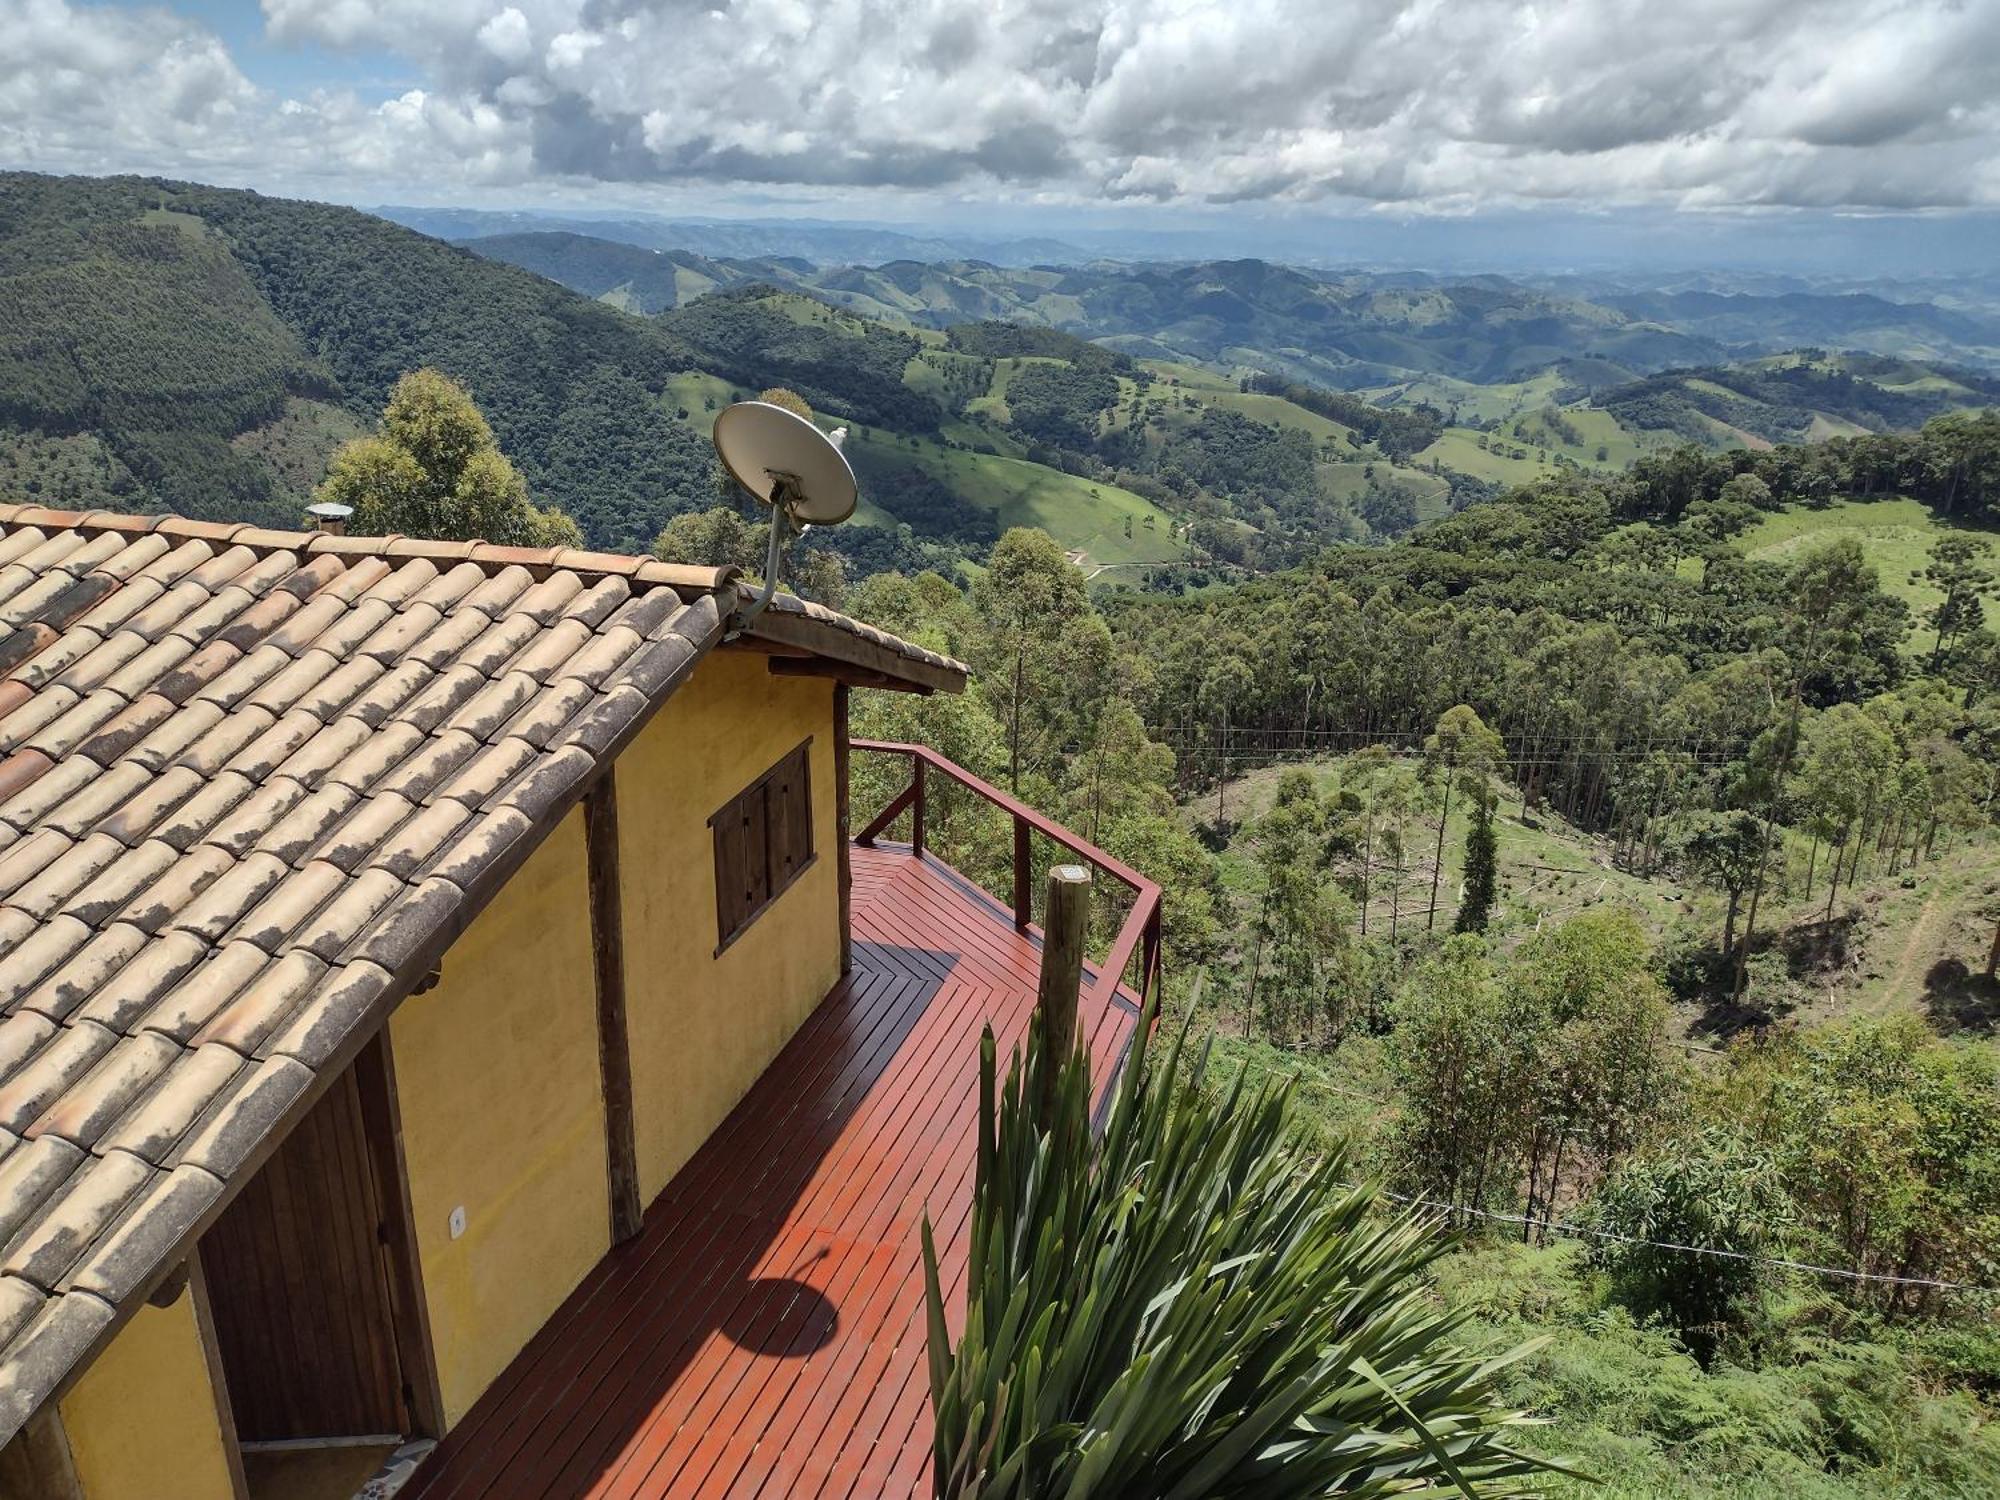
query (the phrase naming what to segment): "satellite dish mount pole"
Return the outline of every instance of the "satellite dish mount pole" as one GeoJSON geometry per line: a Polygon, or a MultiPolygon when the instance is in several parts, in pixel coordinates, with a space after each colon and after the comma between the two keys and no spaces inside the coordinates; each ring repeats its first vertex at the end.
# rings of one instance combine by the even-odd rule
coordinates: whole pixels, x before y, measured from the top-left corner
{"type": "Polygon", "coordinates": [[[799,497],[798,476],[771,471],[771,513],[763,586],[759,595],[740,615],[741,622],[746,625],[766,608],[774,596],[779,582],[785,546],[791,528],[793,507],[799,497]]]}

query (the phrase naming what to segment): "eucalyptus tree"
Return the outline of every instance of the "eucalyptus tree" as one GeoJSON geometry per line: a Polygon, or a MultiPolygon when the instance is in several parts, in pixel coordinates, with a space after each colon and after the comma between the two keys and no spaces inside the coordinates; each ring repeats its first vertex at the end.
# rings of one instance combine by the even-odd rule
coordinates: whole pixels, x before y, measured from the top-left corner
{"type": "Polygon", "coordinates": [[[1007,768],[1010,790],[1019,792],[1024,763],[1025,741],[1038,699],[1057,689],[1066,668],[1067,626],[1091,612],[1082,576],[1047,533],[1018,527],[1004,534],[991,553],[987,567],[974,584],[972,602],[981,627],[972,640],[974,665],[980,669],[980,683],[1005,729],[1008,749],[1007,768]]]}

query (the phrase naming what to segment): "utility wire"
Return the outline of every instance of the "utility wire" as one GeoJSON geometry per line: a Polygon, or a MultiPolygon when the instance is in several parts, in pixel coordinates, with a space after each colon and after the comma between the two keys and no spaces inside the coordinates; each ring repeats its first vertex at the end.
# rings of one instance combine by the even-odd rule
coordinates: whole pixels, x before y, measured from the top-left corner
{"type": "Polygon", "coordinates": [[[1586,1237],[1683,1253],[1748,1262],[1853,1281],[1915,1287],[2000,1297],[2000,1289],[1972,1284],[1824,1266],[1782,1258],[1720,1248],[1652,1240],[1588,1227],[1499,1212],[1455,1206],[1424,1197],[1404,1195],[1380,1189],[1381,1195],[1402,1203],[1428,1207],[1444,1212],[1539,1228],[1545,1232],[1572,1237],[1586,1237]]]}
{"type": "MultiPolygon", "coordinates": [[[[1530,1227],[1557,1236],[1594,1239],[1687,1254],[1740,1261],[1857,1282],[1913,1287],[1983,1296],[2000,1296],[2000,1288],[1934,1279],[1823,1266],[1786,1258],[1720,1248],[1648,1239],[1591,1227],[1502,1212],[1455,1205],[1423,1196],[1397,1193],[1379,1186],[1374,1191],[1395,1202],[1437,1210],[1442,1213],[1530,1227]]],[[[1303,1075],[1295,1075],[1295,1083],[1388,1107],[1390,1102],[1377,1096],[1346,1090],[1303,1075]]],[[[1343,1183],[1347,1190],[1361,1190],[1362,1184],[1343,1183]]],[[[1272,1070],[1261,1070],[1269,1077],[1272,1070]]]]}

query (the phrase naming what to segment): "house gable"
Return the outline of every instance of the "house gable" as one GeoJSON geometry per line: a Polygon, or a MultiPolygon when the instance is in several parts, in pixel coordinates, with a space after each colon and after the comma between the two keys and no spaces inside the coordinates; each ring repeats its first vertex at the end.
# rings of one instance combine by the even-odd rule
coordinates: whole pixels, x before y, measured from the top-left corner
{"type": "MultiPolygon", "coordinates": [[[[340,1071],[713,647],[721,643],[744,596],[730,573],[592,553],[332,535],[0,506],[0,1444],[77,1378],[340,1071]]],[[[826,611],[791,603],[767,615],[784,633],[750,635],[785,656],[926,691],[963,683],[963,667],[826,611]]]]}

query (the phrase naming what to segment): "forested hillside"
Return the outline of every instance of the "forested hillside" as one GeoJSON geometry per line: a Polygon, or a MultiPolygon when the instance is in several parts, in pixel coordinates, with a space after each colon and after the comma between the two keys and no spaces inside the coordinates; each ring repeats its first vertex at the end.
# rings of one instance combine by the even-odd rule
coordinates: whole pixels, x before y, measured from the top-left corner
{"type": "MultiPolygon", "coordinates": [[[[1938,418],[1921,436],[1874,436],[1716,456],[1679,448],[1615,476],[1565,472],[1425,524],[1393,546],[1334,546],[1298,570],[1184,599],[1091,593],[1045,537],[1008,533],[968,595],[938,577],[868,579],[848,606],[974,662],[968,699],[862,703],[868,732],[924,740],[1067,822],[1164,883],[1170,1000],[1252,1077],[1289,1076],[1325,1139],[1469,1236],[1437,1272],[1437,1292],[1496,1353],[1534,1335],[1548,1341],[1509,1374],[1509,1397],[1554,1418],[1533,1443],[1603,1480],[1576,1495],[1824,1500],[1987,1494],[1999,1469],[2000,985],[1993,976],[2000,870],[1992,819],[2000,768],[1999,554],[1983,521],[2000,491],[2000,416],[1938,418]]],[[[1004,821],[937,793],[932,847],[1002,890],[1010,845],[1004,821]]],[[[866,767],[857,806],[879,806],[892,784],[866,767]]]]}
{"type": "Polygon", "coordinates": [[[202,187],[128,179],[82,180],[0,175],[0,297],[12,314],[0,323],[0,443],[22,489],[66,504],[157,504],[193,515],[291,522],[334,448],[379,410],[397,377],[423,365],[438,367],[469,385],[538,497],[562,504],[598,543],[643,547],[666,515],[714,495],[708,446],[686,426],[657,420],[658,394],[694,357],[665,331],[545,282],[351,210],[202,187]],[[101,465],[82,461],[82,444],[105,454],[101,465]]]}
{"type": "Polygon", "coordinates": [[[978,563],[1008,525],[1044,528],[1104,580],[1192,588],[1302,563],[1331,542],[1393,538],[1515,484],[1624,468],[1690,440],[1712,450],[1909,428],[1994,399],[1990,377],[1913,361],[1814,353],[1646,374],[1666,362],[1712,358],[1720,347],[1578,298],[1553,297],[1489,277],[1451,286],[1421,277],[1335,277],[1254,262],[1069,270],[919,262],[831,269],[793,260],[728,260],[574,233],[525,233],[482,242],[477,256],[350,210],[159,181],[14,176],[0,178],[0,290],[13,314],[0,329],[0,486],[57,501],[293,520],[338,445],[367,429],[397,377],[434,367],[466,385],[540,504],[561,507],[594,545],[642,549],[676,515],[707,508],[719,494],[704,435],[717,406],[777,384],[800,392],[828,425],[846,424],[867,497],[860,524],[829,540],[861,571],[890,559],[978,563]]]}

